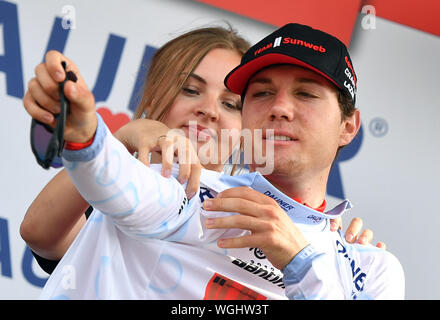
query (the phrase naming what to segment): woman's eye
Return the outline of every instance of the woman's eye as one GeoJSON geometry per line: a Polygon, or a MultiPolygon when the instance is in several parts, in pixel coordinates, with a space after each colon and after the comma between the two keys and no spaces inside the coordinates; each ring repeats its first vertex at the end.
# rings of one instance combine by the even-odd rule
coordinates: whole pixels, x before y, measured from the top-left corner
{"type": "Polygon", "coordinates": [[[183,87],[182,90],[183,90],[185,94],[190,95],[198,95],[199,93],[199,91],[195,89],[188,87],[183,87]]]}
{"type": "Polygon", "coordinates": [[[237,102],[225,101],[224,100],[223,104],[226,108],[234,110],[241,110],[241,104],[237,102]]]}

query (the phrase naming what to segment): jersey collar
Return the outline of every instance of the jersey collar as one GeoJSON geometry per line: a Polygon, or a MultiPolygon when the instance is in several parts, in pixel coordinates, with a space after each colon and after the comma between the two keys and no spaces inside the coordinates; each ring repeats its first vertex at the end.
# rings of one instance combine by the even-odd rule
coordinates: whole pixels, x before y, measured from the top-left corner
{"type": "MultiPolygon", "coordinates": [[[[279,205],[289,216],[293,222],[308,225],[317,225],[327,224],[327,220],[341,217],[344,212],[352,208],[350,201],[346,199],[332,209],[324,212],[319,211],[302,204],[289,197],[275,187],[258,172],[243,174],[235,176],[231,176],[203,169],[201,177],[201,183],[217,192],[230,188],[242,186],[247,186],[268,196],[275,200],[279,205]]],[[[325,205],[325,199],[323,205],[325,205]]]]}

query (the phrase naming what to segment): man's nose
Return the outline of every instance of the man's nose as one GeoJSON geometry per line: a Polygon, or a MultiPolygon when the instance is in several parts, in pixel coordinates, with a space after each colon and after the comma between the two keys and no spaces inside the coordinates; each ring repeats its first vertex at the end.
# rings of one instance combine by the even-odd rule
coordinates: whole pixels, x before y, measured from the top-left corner
{"type": "Polygon", "coordinates": [[[289,99],[288,95],[285,93],[280,92],[282,93],[277,93],[270,108],[270,116],[271,120],[283,120],[292,121],[294,117],[294,107],[292,99],[289,99]]]}

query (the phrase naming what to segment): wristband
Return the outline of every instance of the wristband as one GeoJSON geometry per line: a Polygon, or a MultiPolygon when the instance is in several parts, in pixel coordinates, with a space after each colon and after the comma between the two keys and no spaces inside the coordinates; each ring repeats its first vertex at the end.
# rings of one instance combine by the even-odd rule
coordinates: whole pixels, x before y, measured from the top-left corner
{"type": "Polygon", "coordinates": [[[89,141],[83,143],[79,143],[73,142],[65,141],[65,146],[63,147],[67,150],[79,150],[84,149],[88,147],[93,143],[95,136],[96,132],[89,141]]]}

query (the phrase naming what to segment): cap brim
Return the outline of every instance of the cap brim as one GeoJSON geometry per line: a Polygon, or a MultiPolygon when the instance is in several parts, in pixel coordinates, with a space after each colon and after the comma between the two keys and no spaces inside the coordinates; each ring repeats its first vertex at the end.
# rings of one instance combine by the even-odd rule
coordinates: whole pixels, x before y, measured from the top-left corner
{"type": "Polygon", "coordinates": [[[336,81],[326,74],[307,63],[298,59],[278,53],[268,53],[252,60],[249,62],[237,67],[230,72],[225,79],[225,84],[228,89],[237,94],[241,95],[251,77],[260,70],[268,66],[279,64],[288,64],[297,65],[311,70],[321,75],[333,83],[339,88],[341,87],[336,82],[336,81]]]}

